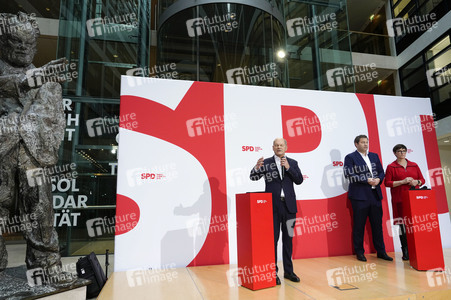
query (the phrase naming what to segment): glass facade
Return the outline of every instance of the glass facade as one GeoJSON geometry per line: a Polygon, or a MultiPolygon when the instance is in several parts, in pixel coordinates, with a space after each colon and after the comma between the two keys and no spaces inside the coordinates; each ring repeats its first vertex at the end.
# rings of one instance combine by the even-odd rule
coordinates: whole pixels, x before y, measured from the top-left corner
{"type": "Polygon", "coordinates": [[[295,88],[326,90],[354,91],[354,86],[345,84],[332,89],[328,84],[326,76],[326,70],[343,67],[352,65],[352,61],[350,41],[350,34],[348,30],[348,26],[346,8],[341,1],[330,1],[327,3],[310,4],[303,1],[290,1],[285,4],[285,17],[287,20],[287,30],[288,34],[287,45],[290,87],[295,88]],[[297,27],[292,26],[297,22],[302,23],[297,27]]]}
{"type": "Polygon", "coordinates": [[[252,6],[229,3],[218,4],[213,3],[187,8],[172,15],[161,25],[158,31],[157,67],[175,64],[181,79],[214,82],[221,82],[238,83],[267,86],[287,86],[285,71],[285,61],[277,58],[277,51],[284,49],[285,38],[283,25],[269,13],[252,6]],[[259,76],[261,70],[272,70],[278,76],[259,76]]]}
{"type": "Polygon", "coordinates": [[[403,95],[407,96],[422,97],[431,97],[433,110],[438,120],[451,115],[451,52],[450,35],[451,31],[429,46],[401,68],[400,69],[400,76],[403,95]]]}
{"type": "MultiPolygon", "coordinates": [[[[450,82],[451,77],[449,71],[451,67],[451,55],[449,31],[447,33],[429,45],[399,69],[399,74],[402,91],[402,95],[408,96],[425,97],[431,98],[433,110],[436,115],[437,119],[443,119],[451,114],[451,87],[450,82]]],[[[434,1],[414,0],[392,0],[392,13],[394,18],[401,18],[404,22],[403,34],[395,35],[394,39],[396,44],[396,49],[398,54],[407,49],[425,30],[418,30],[421,26],[431,24],[440,20],[451,8],[451,1],[447,0],[434,1]]]]}
{"type": "Polygon", "coordinates": [[[150,13],[146,1],[137,0],[124,2],[116,1],[84,0],[84,5],[80,5],[79,1],[69,0],[62,0],[57,56],[66,58],[77,65],[77,71],[80,76],[79,80],[64,85],[66,95],[81,97],[80,96],[98,97],[113,99],[118,99],[120,94],[120,76],[125,75],[126,71],[135,67],[139,64],[148,65],[149,31],[149,17],[150,13]]]}
{"type": "MultiPolygon", "coordinates": [[[[252,1],[240,1],[244,4],[226,3],[219,4],[214,1],[203,1],[212,3],[186,8],[173,14],[162,23],[158,31],[158,65],[176,64],[182,79],[218,82],[238,83],[258,85],[325,90],[355,91],[354,82],[331,88],[327,81],[326,73],[329,69],[352,66],[351,49],[346,7],[343,1],[316,2],[312,3],[304,1],[267,1],[273,4],[273,14],[254,6],[252,1]],[[270,80],[252,80],[253,76],[227,77],[227,71],[231,76],[233,70],[242,69],[245,74],[244,66],[263,68],[273,65],[277,77],[270,80]],[[213,28],[216,24],[212,18],[226,18],[230,15],[229,23],[239,25],[238,29],[222,30],[213,28]],[[190,36],[187,32],[187,20],[203,19],[198,34],[190,36]],[[283,16],[285,23],[280,23],[279,15],[283,16]],[[282,50],[284,57],[278,56],[282,50]]],[[[161,1],[160,10],[166,13],[171,4],[181,3],[178,1],[161,1]]],[[[188,31],[194,28],[192,24],[188,31]]]]}
{"type": "MultiPolygon", "coordinates": [[[[391,0],[392,14],[393,18],[400,18],[404,20],[418,20],[418,25],[426,24],[430,21],[437,21],[447,13],[451,8],[451,0],[439,0],[435,1],[429,0],[391,0]]],[[[395,36],[396,48],[398,54],[405,50],[408,46],[420,36],[423,32],[419,30],[416,30],[411,32],[405,32],[403,35],[395,36]]]]}
{"type": "Polygon", "coordinates": [[[120,79],[128,70],[141,66],[149,66],[150,26],[150,7],[148,1],[113,1],[87,0],[81,1],[61,0],[57,57],[66,57],[70,65],[73,65],[78,78],[63,84],[63,93],[66,99],[67,132],[60,155],[60,164],[76,164],[78,176],[70,189],[58,186],[54,192],[54,199],[55,216],[62,218],[63,214],[68,212],[66,206],[58,203],[74,198],[76,203],[69,213],[78,217],[77,226],[69,226],[56,220],[63,255],[85,255],[97,248],[113,250],[114,226],[116,195],[117,139],[119,120],[120,79]],[[108,229],[101,232],[95,232],[93,227],[89,228],[89,220],[101,219],[108,229]]]}

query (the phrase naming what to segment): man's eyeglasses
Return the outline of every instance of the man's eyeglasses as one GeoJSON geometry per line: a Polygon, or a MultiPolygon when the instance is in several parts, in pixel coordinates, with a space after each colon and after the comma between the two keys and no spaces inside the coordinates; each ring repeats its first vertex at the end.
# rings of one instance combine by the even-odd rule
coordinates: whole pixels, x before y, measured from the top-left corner
{"type": "Polygon", "coordinates": [[[405,153],[408,151],[406,150],[397,150],[396,153],[405,153]]]}

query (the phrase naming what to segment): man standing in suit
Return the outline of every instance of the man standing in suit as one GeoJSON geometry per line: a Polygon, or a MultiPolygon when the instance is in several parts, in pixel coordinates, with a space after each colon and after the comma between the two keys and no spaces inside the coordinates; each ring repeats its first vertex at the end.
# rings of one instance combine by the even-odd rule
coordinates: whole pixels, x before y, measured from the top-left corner
{"type": "Polygon", "coordinates": [[[292,257],[292,238],[287,227],[287,222],[292,222],[296,217],[297,208],[296,203],[296,197],[293,183],[300,185],[303,181],[303,177],[296,160],[286,157],[285,153],[287,150],[287,141],[282,138],[276,138],[273,143],[274,156],[266,159],[262,157],[258,160],[256,166],[251,170],[250,179],[254,181],[258,180],[263,176],[265,180],[265,192],[272,192],[274,230],[275,259],[276,267],[276,283],[280,286],[280,280],[277,274],[278,270],[277,263],[277,245],[281,228],[282,228],[283,262],[284,268],[284,277],[294,282],[299,282],[300,280],[293,270],[292,257]]]}
{"type": "Polygon", "coordinates": [[[348,197],[351,201],[353,212],[353,243],[355,252],[358,260],[363,261],[368,261],[364,255],[364,249],[363,245],[364,237],[364,231],[367,218],[369,218],[371,226],[374,246],[377,251],[377,257],[391,262],[394,259],[387,255],[383,238],[382,223],[382,194],[380,186],[384,178],[384,171],[378,156],[376,153],[368,152],[368,137],[365,135],[360,135],[355,138],[354,143],[357,150],[347,155],[344,161],[344,175],[349,181],[348,197]]]}

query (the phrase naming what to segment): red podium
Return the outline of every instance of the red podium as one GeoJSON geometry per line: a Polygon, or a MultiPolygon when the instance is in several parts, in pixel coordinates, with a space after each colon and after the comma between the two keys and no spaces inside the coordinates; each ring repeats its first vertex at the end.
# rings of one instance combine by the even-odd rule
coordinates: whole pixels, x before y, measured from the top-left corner
{"type": "Polygon", "coordinates": [[[274,286],[276,285],[275,274],[274,230],[273,226],[272,197],[272,193],[246,193],[246,194],[236,194],[237,239],[238,261],[238,271],[239,281],[241,285],[252,290],[256,290],[274,286]]]}
{"type": "Polygon", "coordinates": [[[431,190],[409,190],[403,193],[404,223],[406,227],[410,264],[414,268],[418,270],[444,269],[444,261],[437,210],[435,191],[431,190]]]}

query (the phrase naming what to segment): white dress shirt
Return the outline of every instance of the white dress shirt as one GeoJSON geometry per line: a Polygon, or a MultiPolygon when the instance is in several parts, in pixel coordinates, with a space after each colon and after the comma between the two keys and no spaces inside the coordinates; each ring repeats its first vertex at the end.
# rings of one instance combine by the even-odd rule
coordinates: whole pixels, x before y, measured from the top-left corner
{"type": "MultiPolygon", "coordinates": [[[[275,155],[274,156],[274,157],[276,164],[277,167],[280,175],[281,180],[283,180],[282,169],[280,157],[279,157],[275,155]]],[[[281,197],[284,197],[284,194],[283,189],[282,187],[281,193],[281,197]]]]}
{"type": "MultiPolygon", "coordinates": [[[[367,154],[363,154],[359,152],[362,157],[367,165],[368,168],[370,172],[372,178],[374,178],[372,169],[372,165],[368,155],[367,154]]],[[[372,186],[372,189],[376,189],[376,187],[374,186],[372,186]]]]}

